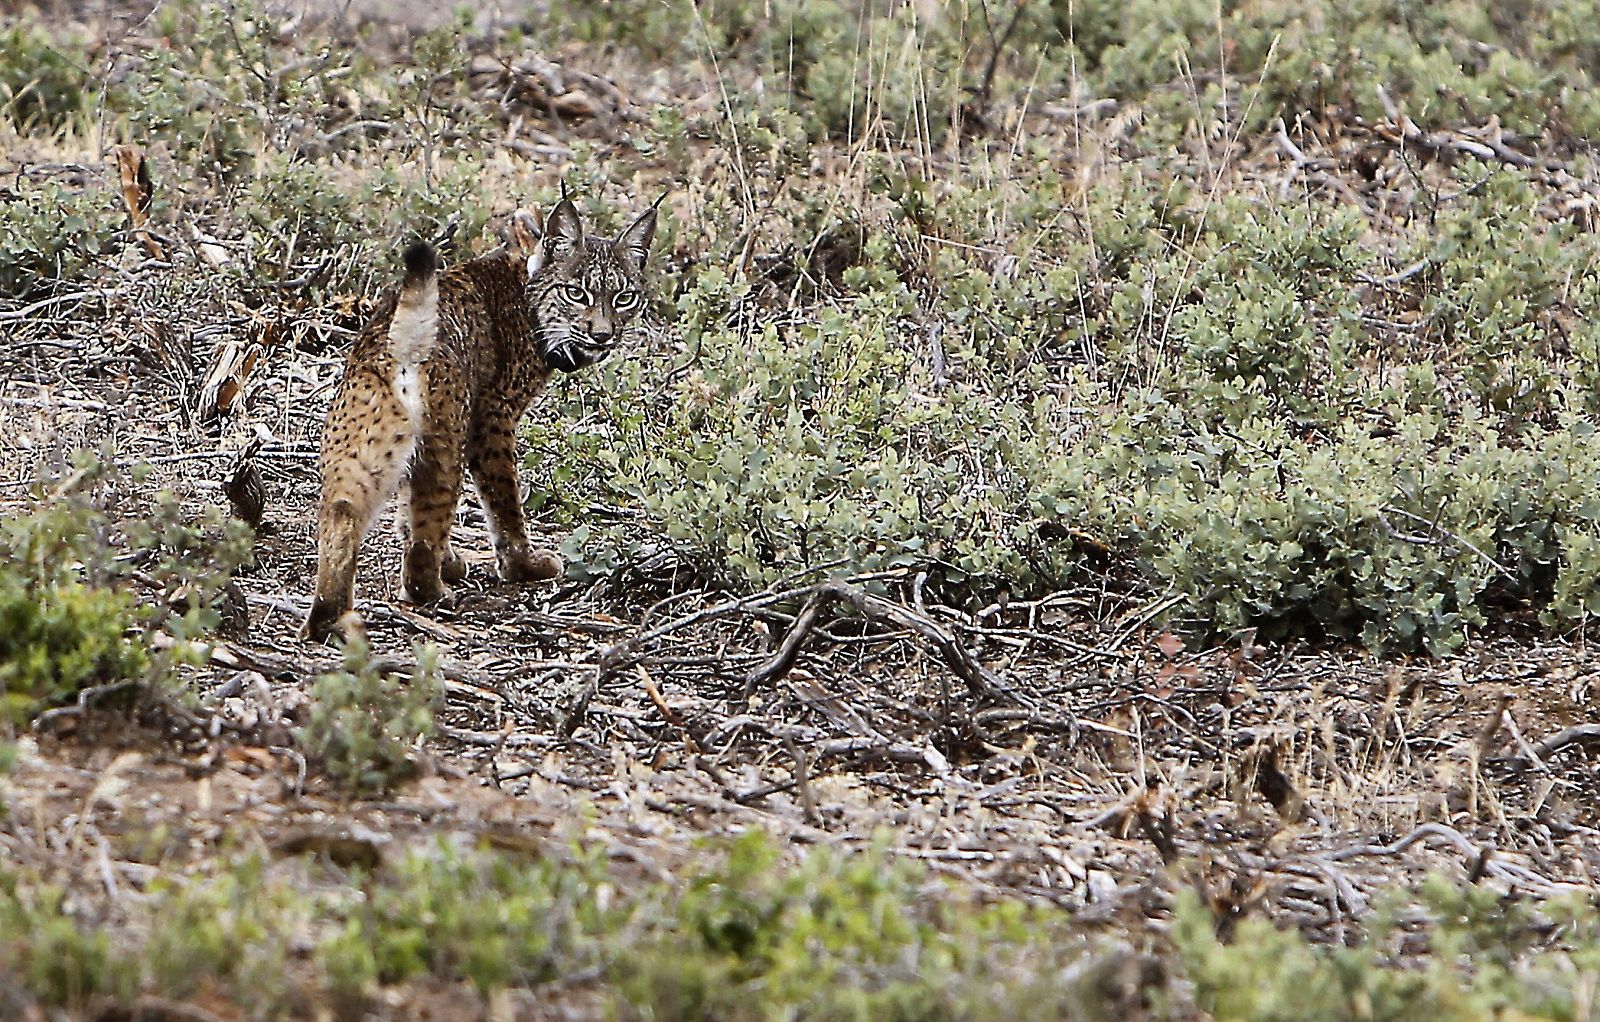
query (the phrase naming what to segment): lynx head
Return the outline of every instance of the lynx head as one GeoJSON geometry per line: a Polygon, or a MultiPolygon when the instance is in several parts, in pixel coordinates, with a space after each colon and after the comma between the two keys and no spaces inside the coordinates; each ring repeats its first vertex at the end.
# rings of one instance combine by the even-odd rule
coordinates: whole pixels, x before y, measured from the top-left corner
{"type": "Polygon", "coordinates": [[[529,212],[519,212],[512,223],[517,240],[528,256],[528,300],[538,339],[540,356],[549,367],[570,373],[607,357],[646,305],[644,271],[656,223],[656,206],[652,206],[615,239],[586,236],[576,207],[564,195],[541,226],[529,212]]]}

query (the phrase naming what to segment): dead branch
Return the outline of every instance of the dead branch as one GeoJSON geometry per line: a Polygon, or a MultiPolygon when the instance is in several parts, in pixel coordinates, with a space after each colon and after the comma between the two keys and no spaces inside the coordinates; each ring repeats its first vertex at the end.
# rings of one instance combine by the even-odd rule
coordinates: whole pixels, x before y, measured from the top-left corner
{"type": "MultiPolygon", "coordinates": [[[[598,663],[602,674],[607,674],[629,664],[641,648],[656,640],[689,627],[717,619],[770,607],[814,595],[817,585],[807,585],[741,597],[692,612],[608,647],[599,654],[598,663]]],[[[875,575],[858,576],[856,580],[895,577],[902,573],[880,573],[875,575]]]]}
{"type": "Polygon", "coordinates": [[[1449,843],[1477,869],[1479,864],[1486,875],[1510,884],[1544,895],[1552,894],[1574,886],[1549,879],[1519,864],[1486,854],[1493,849],[1476,845],[1458,831],[1443,824],[1427,823],[1419,826],[1404,837],[1388,845],[1364,845],[1335,850],[1324,857],[1329,861],[1338,862],[1365,856],[1397,856],[1413,844],[1428,838],[1439,838],[1449,843]]]}
{"type": "Polygon", "coordinates": [[[677,730],[682,734],[686,748],[691,754],[698,755],[703,751],[682,718],[666,701],[643,665],[639,664],[636,669],[642,687],[649,699],[669,725],[677,730]]]}
{"type": "Polygon", "coordinates": [[[1275,135],[1278,145],[1290,159],[1290,168],[1279,185],[1278,193],[1281,199],[1287,196],[1295,178],[1302,169],[1316,163],[1289,137],[1284,120],[1280,116],[1274,123],[1275,135]]]}
{"type": "Polygon", "coordinates": [[[1510,148],[1498,137],[1492,137],[1486,141],[1479,141],[1421,129],[1408,115],[1401,111],[1384,86],[1380,84],[1376,88],[1376,94],[1394,130],[1379,127],[1378,135],[1389,142],[1401,142],[1441,157],[1459,153],[1489,162],[1500,162],[1523,168],[1535,168],[1552,171],[1564,171],[1569,169],[1559,161],[1538,159],[1510,148]]]}
{"type": "Polygon", "coordinates": [[[790,740],[785,743],[787,749],[794,761],[793,777],[800,796],[805,821],[812,826],[820,826],[820,816],[818,812],[816,800],[809,783],[809,765],[806,752],[796,743],[790,740]]]}
{"type": "Polygon", "coordinates": [[[33,726],[36,731],[44,731],[64,717],[84,715],[92,703],[111,695],[132,689],[145,687],[143,682],[138,680],[123,680],[117,682],[85,688],[78,691],[75,703],[42,712],[34,718],[33,726]]]}
{"type": "Polygon", "coordinates": [[[981,698],[1003,698],[1018,704],[1032,706],[1031,700],[1012,689],[980,662],[948,632],[933,621],[902,605],[869,593],[857,585],[831,580],[814,587],[811,599],[798,617],[774,658],[746,674],[744,686],[747,697],[758,685],[769,684],[785,675],[793,667],[799,651],[824,606],[834,600],[846,602],[860,615],[889,623],[917,635],[936,649],[947,666],[966,683],[971,694],[981,698]]]}
{"type": "Polygon", "coordinates": [[[1528,748],[1524,747],[1518,756],[1504,757],[1500,760],[1512,769],[1524,769],[1574,744],[1600,744],[1600,724],[1586,724],[1567,727],[1528,748]]]}
{"type": "Polygon", "coordinates": [[[1438,522],[1388,504],[1380,512],[1378,517],[1393,538],[1416,545],[1440,545],[1440,541],[1434,534],[1454,542],[1476,555],[1503,577],[1515,581],[1517,576],[1507,567],[1469,541],[1453,532],[1440,526],[1438,522]],[[1399,532],[1383,517],[1385,513],[1397,515],[1428,526],[1430,535],[1413,535],[1399,532]]]}

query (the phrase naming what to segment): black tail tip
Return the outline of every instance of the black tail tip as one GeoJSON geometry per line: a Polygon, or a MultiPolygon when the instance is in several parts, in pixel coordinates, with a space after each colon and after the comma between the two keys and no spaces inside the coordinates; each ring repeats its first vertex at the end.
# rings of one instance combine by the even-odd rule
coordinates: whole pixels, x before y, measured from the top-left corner
{"type": "Polygon", "coordinates": [[[425,277],[431,274],[437,269],[438,263],[435,251],[427,242],[416,241],[404,251],[403,260],[408,277],[425,277]]]}

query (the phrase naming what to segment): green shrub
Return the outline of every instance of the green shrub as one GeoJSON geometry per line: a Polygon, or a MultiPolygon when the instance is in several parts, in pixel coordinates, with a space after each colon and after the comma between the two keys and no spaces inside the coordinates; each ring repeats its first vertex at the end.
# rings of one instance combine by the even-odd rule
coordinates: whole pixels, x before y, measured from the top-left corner
{"type": "Polygon", "coordinates": [[[371,888],[370,903],[332,930],[318,949],[336,986],[349,993],[371,992],[378,984],[395,984],[423,974],[467,979],[482,993],[508,985],[530,986],[576,970],[592,968],[605,960],[606,938],[625,920],[628,911],[604,906],[606,883],[601,860],[592,856],[570,863],[554,859],[529,860],[457,850],[443,843],[434,849],[404,857],[371,888]]]}
{"type": "Polygon", "coordinates": [[[6,977],[13,977],[25,989],[48,1004],[83,1008],[98,994],[130,996],[138,981],[134,963],[119,955],[109,933],[67,911],[66,893],[53,885],[30,885],[8,872],[0,870],[0,991],[8,984],[6,977]]]}
{"type": "MultiPolygon", "coordinates": [[[[1594,554],[1584,544],[1600,462],[1584,412],[1596,409],[1600,335],[1569,315],[1573,301],[1600,294],[1600,259],[1590,236],[1542,220],[1529,173],[1465,174],[1457,199],[1398,256],[1424,269],[1380,282],[1363,220],[1343,210],[1214,198],[1176,184],[1160,193],[1131,171],[1089,192],[1082,231],[1059,233],[1047,201],[1062,185],[1048,165],[1000,185],[922,184],[884,169],[873,186],[894,205],[824,299],[752,321],[761,283],[703,266],[684,281],[677,298],[679,345],[664,346],[561,383],[530,424],[535,501],[574,524],[566,552],[576,574],[604,572],[667,543],[712,583],[745,590],[803,570],[858,572],[917,567],[944,599],[986,601],[997,587],[1045,592],[1071,579],[1083,560],[1075,535],[1106,543],[1137,585],[1186,597],[1174,616],[1200,633],[1312,634],[1356,638],[1373,648],[1452,650],[1498,606],[1529,604],[1554,628],[1583,617],[1594,554]],[[1046,245],[1062,265],[1007,276],[967,250],[998,245],[989,212],[1003,206],[1012,218],[998,237],[1046,245]],[[961,247],[918,248],[929,234],[960,240],[961,247]],[[622,512],[614,520],[592,514],[596,503],[622,512]]],[[[795,204],[790,226],[815,233],[811,209],[795,204]]]]}
{"type": "Polygon", "coordinates": [[[276,1017],[293,999],[284,982],[297,947],[314,915],[315,903],[292,885],[266,878],[261,856],[251,854],[235,861],[231,868],[200,881],[161,879],[151,885],[152,904],[148,936],[136,959],[145,985],[181,999],[206,989],[222,989],[263,1017],[276,1017]]]}
{"type": "Polygon", "coordinates": [[[1056,38],[1072,40],[1089,93],[1142,103],[1161,112],[1145,128],[1152,144],[1170,142],[1195,121],[1221,116],[1226,102],[1231,118],[1257,130],[1280,115],[1291,124],[1301,115],[1318,122],[1329,110],[1358,113],[1371,122],[1387,116],[1374,87],[1382,84],[1414,120],[1429,128],[1497,118],[1510,131],[1536,134],[1551,127],[1581,139],[1594,128],[1597,96],[1592,64],[1593,35],[1574,14],[1574,0],[1534,0],[1516,5],[1516,14],[1482,0],[1419,4],[1410,0],[1349,0],[1328,4],[1280,2],[1215,4],[1209,0],[1134,0],[1125,4],[1096,0],[1052,0],[1056,38]],[[1229,95],[1207,79],[1225,70],[1237,88],[1229,95]]]}
{"type": "Polygon", "coordinates": [[[435,176],[430,187],[420,187],[415,179],[388,168],[361,176],[358,182],[343,180],[322,165],[284,156],[262,158],[244,188],[248,256],[236,267],[242,283],[300,280],[315,282],[318,290],[327,293],[353,288],[364,290],[386,285],[397,276],[398,254],[409,239],[435,236],[445,221],[453,217],[459,221],[454,236],[469,245],[477,244],[491,209],[476,168],[470,161],[451,162],[446,171],[435,176]]]}
{"type": "Polygon", "coordinates": [[[755,832],[734,841],[720,865],[690,879],[653,936],[616,963],[622,992],[643,1017],[663,1020],[771,1018],[774,1011],[788,1011],[813,1020],[879,1019],[912,1020],[1005,1018],[1062,1020],[1101,1017],[1100,992],[1084,981],[1093,971],[1069,968],[1089,961],[1093,949],[1054,912],[1031,910],[1017,903],[971,905],[932,884],[923,869],[886,858],[880,850],[840,856],[818,848],[793,869],[782,867],[768,839],[755,832]]]}
{"type": "MultiPolygon", "coordinates": [[[[933,561],[947,568],[952,584],[1012,578],[1032,586],[1062,578],[1072,561],[1070,549],[1041,545],[1033,523],[1014,523],[1014,509],[1071,468],[1049,457],[1060,448],[1048,437],[1049,403],[1038,399],[1023,407],[995,403],[976,385],[932,398],[934,384],[898,332],[911,303],[904,286],[878,271],[849,271],[863,295],[850,311],[830,311],[780,332],[771,326],[750,337],[712,325],[735,299],[737,287],[711,269],[680,297],[679,311],[698,358],[673,393],[662,396],[652,383],[668,359],[617,362],[572,387],[565,402],[544,406],[528,467],[548,480],[548,488],[572,515],[593,496],[571,485],[571,480],[602,479],[613,504],[638,507],[693,562],[719,580],[755,586],[799,568],[841,560],[852,569],[871,570],[933,561]],[[585,431],[567,430],[553,414],[594,423],[585,431]],[[984,447],[975,451],[967,438],[982,435],[984,447]]],[[[576,571],[601,570],[637,552],[642,534],[632,528],[606,532],[586,523],[576,528],[569,549],[576,571]]]]}
{"type": "Polygon", "coordinates": [[[1424,911],[1431,954],[1423,961],[1405,961],[1397,946],[1408,928],[1398,925],[1398,898],[1373,923],[1365,941],[1354,947],[1317,948],[1295,932],[1276,930],[1266,919],[1246,919],[1225,944],[1213,933],[1213,919],[1193,891],[1180,891],[1173,936],[1184,972],[1193,983],[1197,1005],[1218,1022],[1312,1022],[1358,1018],[1399,1022],[1420,1017],[1454,1020],[1525,1018],[1564,1020],[1586,1017],[1584,988],[1600,977],[1600,921],[1591,905],[1558,906],[1565,930],[1558,949],[1535,948],[1535,938],[1551,926],[1530,907],[1479,887],[1461,886],[1433,877],[1417,893],[1424,911]]]}
{"type": "Polygon", "coordinates": [[[88,55],[78,39],[55,32],[47,32],[37,25],[22,22],[0,27],[0,113],[21,131],[56,131],[89,109],[92,89],[87,70],[88,55]]]}
{"type": "Polygon", "coordinates": [[[301,746],[348,795],[380,793],[416,772],[412,753],[418,741],[433,731],[433,708],[443,695],[437,672],[437,651],[430,646],[417,649],[417,668],[410,677],[402,678],[380,672],[370,661],[365,643],[358,639],[345,645],[343,669],[322,675],[311,688],[312,707],[306,724],[296,733],[301,746]]]}
{"type": "Polygon", "coordinates": [[[10,720],[26,720],[43,708],[70,701],[84,688],[123,681],[167,685],[172,663],[186,654],[182,643],[152,657],[150,637],[159,629],[181,640],[196,638],[216,626],[214,605],[235,568],[248,556],[248,543],[238,522],[223,527],[215,511],[197,516],[169,494],[158,495],[149,514],[134,521],[118,521],[100,508],[100,492],[110,479],[111,466],[91,456],[79,454],[74,471],[50,489],[39,488],[31,515],[0,518],[0,708],[10,720]]]}
{"type": "Polygon", "coordinates": [[[486,1001],[503,988],[537,990],[550,981],[582,984],[586,1003],[609,1018],[889,1020],[1193,1018],[1197,1010],[1216,1020],[1407,1019],[1423,1014],[1452,1022],[1497,1018],[1577,1019],[1600,972],[1600,917],[1587,902],[1527,902],[1440,878],[1389,896],[1347,947],[1323,945],[1248,917],[1219,941],[1213,916],[1192,891],[1180,890],[1163,966],[1143,950],[1101,943],[1061,911],[1004,900],[977,904],[878,847],[847,854],[816,848],[793,863],[779,856],[769,838],[754,832],[708,847],[681,875],[661,884],[614,872],[600,846],[568,856],[532,857],[438,844],[406,851],[371,873],[317,862],[247,857],[218,873],[163,881],[107,921],[95,917],[92,897],[66,902],[58,890],[15,871],[0,872],[0,975],[40,1005],[82,1008],[97,994],[127,1006],[138,993],[176,1000],[204,993],[260,1018],[300,1018],[333,993],[350,1012],[441,983],[470,982],[486,1001]]]}
{"type": "Polygon", "coordinates": [[[101,584],[84,583],[71,559],[76,538],[71,530],[87,516],[60,513],[0,522],[0,557],[9,562],[0,573],[0,691],[11,719],[25,719],[40,707],[65,700],[88,686],[142,676],[147,666],[145,653],[128,634],[135,628],[133,594],[101,584]]]}
{"type": "Polygon", "coordinates": [[[75,191],[50,181],[40,185],[23,185],[15,192],[0,190],[0,297],[26,298],[56,282],[75,282],[90,276],[100,258],[114,251],[124,218],[111,192],[94,189],[75,191]]]}

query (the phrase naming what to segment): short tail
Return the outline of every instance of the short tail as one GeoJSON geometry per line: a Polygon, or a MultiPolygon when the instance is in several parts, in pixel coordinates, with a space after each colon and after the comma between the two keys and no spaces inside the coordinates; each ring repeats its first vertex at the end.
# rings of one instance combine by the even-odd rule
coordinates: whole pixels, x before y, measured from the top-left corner
{"type": "Polygon", "coordinates": [[[438,329],[438,260],[433,248],[425,242],[417,241],[407,248],[403,257],[406,270],[388,332],[389,348],[401,364],[418,365],[430,357],[437,343],[438,329]]]}

